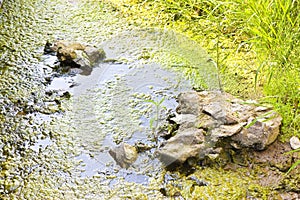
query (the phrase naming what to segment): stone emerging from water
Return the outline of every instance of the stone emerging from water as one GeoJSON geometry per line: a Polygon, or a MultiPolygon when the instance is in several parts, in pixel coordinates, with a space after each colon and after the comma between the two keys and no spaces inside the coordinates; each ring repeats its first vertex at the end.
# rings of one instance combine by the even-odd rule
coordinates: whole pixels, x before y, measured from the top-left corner
{"type": "Polygon", "coordinates": [[[61,65],[65,67],[78,68],[82,70],[84,75],[89,75],[91,72],[94,65],[101,61],[105,58],[105,53],[103,49],[99,49],[90,45],[85,45],[77,42],[61,40],[56,41],[52,43],[54,44],[47,42],[44,48],[44,52],[45,54],[49,54],[56,55],[61,65]]]}
{"type": "Polygon", "coordinates": [[[259,151],[267,148],[270,144],[274,142],[279,134],[279,130],[282,120],[281,116],[269,107],[261,106],[256,106],[258,103],[254,101],[244,101],[224,92],[216,91],[203,91],[201,92],[191,91],[182,93],[178,97],[178,103],[177,112],[175,117],[171,118],[172,123],[178,124],[179,128],[176,135],[167,140],[164,146],[160,148],[157,152],[161,161],[168,165],[175,163],[184,163],[187,159],[192,157],[203,158],[219,151],[223,147],[237,149],[247,148],[259,151]]]}
{"type": "Polygon", "coordinates": [[[137,150],[135,147],[123,142],[118,146],[109,150],[109,154],[113,157],[117,164],[123,168],[128,168],[130,165],[136,161],[138,155],[137,150]]]}
{"type": "Polygon", "coordinates": [[[195,128],[188,128],[173,137],[169,139],[165,145],[157,151],[161,160],[166,164],[168,165],[174,163],[181,163],[185,162],[188,158],[193,157],[197,157],[200,151],[205,148],[203,143],[204,141],[204,137],[203,130],[195,128]]]}

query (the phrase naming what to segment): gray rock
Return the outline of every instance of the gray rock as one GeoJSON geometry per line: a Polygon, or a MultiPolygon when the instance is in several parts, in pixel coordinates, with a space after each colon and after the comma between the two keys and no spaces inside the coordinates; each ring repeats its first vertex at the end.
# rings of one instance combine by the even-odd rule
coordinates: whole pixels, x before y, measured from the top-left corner
{"type": "Polygon", "coordinates": [[[121,166],[123,168],[127,168],[133,163],[136,161],[138,155],[137,150],[135,147],[130,145],[126,143],[121,143],[120,145],[116,147],[109,150],[109,154],[113,157],[117,164],[121,166]]]}
{"type": "Polygon", "coordinates": [[[243,128],[243,124],[236,124],[234,125],[221,125],[218,127],[212,130],[210,136],[215,139],[218,140],[225,137],[229,137],[239,133],[242,129],[243,128]]]}
{"type": "Polygon", "coordinates": [[[240,133],[235,135],[231,137],[231,140],[238,143],[241,147],[253,148],[256,150],[262,150],[266,149],[268,145],[272,144],[277,138],[280,132],[280,127],[282,119],[282,117],[274,111],[267,115],[262,118],[258,116],[259,117],[253,118],[249,118],[247,125],[244,127],[240,133]]]}
{"type": "MultiPolygon", "coordinates": [[[[62,55],[62,53],[57,54],[60,61],[66,64],[72,65],[73,61],[74,63],[74,64],[78,65],[79,69],[81,67],[92,67],[92,63],[89,59],[87,55],[86,55],[84,51],[80,50],[75,50],[71,53],[75,53],[74,57],[68,57],[64,55],[62,55]]],[[[61,50],[57,51],[59,52],[63,51],[61,50]]]]}
{"type": "Polygon", "coordinates": [[[189,128],[182,132],[178,132],[174,137],[170,138],[164,146],[158,150],[157,151],[159,158],[164,164],[168,166],[173,164],[175,163],[179,163],[180,164],[185,162],[188,158],[193,157],[197,157],[201,150],[205,148],[204,143],[203,145],[204,139],[204,131],[200,129],[193,128],[189,128]]]}
{"type": "Polygon", "coordinates": [[[196,116],[200,114],[202,110],[202,108],[199,103],[200,99],[198,93],[194,91],[188,91],[190,92],[185,92],[178,95],[177,102],[178,100],[179,105],[176,109],[177,113],[182,114],[191,114],[196,115],[196,116]]]}
{"type": "Polygon", "coordinates": [[[216,127],[218,127],[223,123],[221,123],[217,120],[216,120],[210,116],[202,113],[199,117],[198,115],[197,121],[195,123],[195,127],[200,128],[198,129],[211,130],[216,127]]]}
{"type": "Polygon", "coordinates": [[[245,121],[244,117],[246,117],[246,113],[252,110],[253,108],[249,106],[244,107],[241,103],[242,101],[238,99],[227,93],[217,91],[215,92],[209,92],[208,95],[204,95],[200,94],[201,97],[202,95],[201,101],[203,112],[204,113],[212,117],[220,123],[222,124],[229,125],[236,124],[241,121],[245,121]]]}
{"type": "Polygon", "coordinates": [[[170,118],[170,120],[174,121],[174,122],[182,127],[186,128],[193,127],[194,127],[197,120],[197,116],[192,114],[184,114],[178,115],[178,114],[174,117],[170,118]]]}
{"type": "Polygon", "coordinates": [[[258,112],[262,112],[271,110],[273,108],[270,106],[259,106],[255,108],[255,111],[258,112]]]}
{"type": "Polygon", "coordinates": [[[88,58],[91,64],[93,65],[100,61],[101,59],[102,61],[105,57],[105,53],[103,49],[98,49],[94,47],[90,46],[86,46],[84,50],[84,52],[88,58]]]}

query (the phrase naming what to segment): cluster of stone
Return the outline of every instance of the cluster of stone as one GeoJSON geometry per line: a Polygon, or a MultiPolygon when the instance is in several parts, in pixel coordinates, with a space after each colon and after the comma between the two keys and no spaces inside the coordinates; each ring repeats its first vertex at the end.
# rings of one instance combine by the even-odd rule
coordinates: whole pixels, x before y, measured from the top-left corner
{"type": "Polygon", "coordinates": [[[161,161],[168,165],[175,163],[184,163],[188,158],[195,157],[200,159],[207,156],[216,158],[223,149],[224,143],[229,144],[234,149],[238,149],[247,148],[259,151],[266,149],[269,145],[275,141],[280,132],[280,126],[283,118],[269,106],[261,106],[255,101],[244,101],[224,92],[218,91],[203,91],[201,92],[192,91],[179,94],[177,99],[179,104],[176,110],[175,116],[170,119],[170,123],[176,123],[179,127],[175,135],[169,139],[159,148],[157,152],[161,161]]]}

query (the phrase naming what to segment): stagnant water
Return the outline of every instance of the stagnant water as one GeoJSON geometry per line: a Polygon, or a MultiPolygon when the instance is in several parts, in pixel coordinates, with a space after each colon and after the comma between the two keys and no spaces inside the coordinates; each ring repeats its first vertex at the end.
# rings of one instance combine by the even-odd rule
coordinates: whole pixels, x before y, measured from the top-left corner
{"type": "Polygon", "coordinates": [[[1,81],[1,141],[0,145],[1,167],[0,191],[4,198],[27,199],[87,199],[104,199],[141,197],[164,197],[159,188],[163,187],[164,167],[155,156],[157,145],[153,138],[157,130],[153,131],[149,121],[159,112],[159,119],[154,119],[162,125],[169,110],[174,110],[177,104],[175,99],[179,92],[195,88],[202,89],[219,89],[217,70],[205,52],[194,42],[183,36],[172,31],[155,29],[144,29],[127,25],[125,21],[116,17],[110,6],[94,1],[49,1],[37,2],[28,0],[24,1],[5,2],[1,11],[1,81]],[[87,43],[103,48],[106,53],[106,59],[113,61],[101,63],[95,67],[90,75],[55,74],[53,67],[56,63],[56,57],[42,55],[43,46],[47,40],[53,40],[59,38],[87,43]],[[119,167],[108,153],[109,149],[123,142],[133,145],[139,142],[154,148],[139,154],[137,161],[127,169],[119,167]],[[158,102],[164,100],[158,111],[148,100],[158,102]]]}
{"type": "MultiPolygon", "coordinates": [[[[94,68],[91,74],[87,76],[79,74],[75,76],[65,75],[54,78],[46,90],[64,92],[69,91],[72,95],[69,111],[64,114],[64,118],[69,122],[64,122],[70,125],[65,131],[72,134],[81,150],[76,159],[82,160],[81,168],[83,172],[79,176],[84,177],[89,177],[99,174],[104,174],[104,179],[109,172],[115,176],[113,182],[117,184],[120,178],[126,181],[144,185],[148,185],[151,179],[156,179],[160,176],[160,172],[164,167],[154,155],[158,145],[154,139],[157,130],[151,130],[150,121],[152,119],[161,126],[166,120],[168,111],[174,111],[176,107],[176,97],[180,91],[192,90],[192,83],[177,69],[183,67],[190,68],[189,58],[180,53],[186,51],[181,45],[191,46],[196,44],[182,36],[170,31],[152,30],[137,30],[124,32],[101,45],[106,53],[107,59],[115,62],[101,63],[94,68]],[[129,169],[120,169],[107,151],[122,142],[134,145],[138,143],[152,147],[151,149],[139,154],[138,159],[129,169]],[[148,100],[156,102],[163,101],[158,110],[148,100]],[[168,58],[169,54],[175,54],[172,59],[168,58]],[[154,118],[159,111],[159,119],[154,118]]],[[[203,61],[203,71],[208,71],[210,66],[214,70],[214,66],[207,64],[208,55],[201,51],[194,51],[192,56],[198,56],[198,62],[203,61]]],[[[37,142],[37,145],[51,144],[50,140],[44,139],[37,142]]],[[[52,56],[43,56],[54,63],[45,62],[50,66],[56,65],[52,56]]],[[[211,88],[215,89],[217,85],[217,80],[210,79],[211,83],[215,83],[211,88]]],[[[199,70],[202,63],[192,63],[195,65],[199,64],[199,70]]]]}

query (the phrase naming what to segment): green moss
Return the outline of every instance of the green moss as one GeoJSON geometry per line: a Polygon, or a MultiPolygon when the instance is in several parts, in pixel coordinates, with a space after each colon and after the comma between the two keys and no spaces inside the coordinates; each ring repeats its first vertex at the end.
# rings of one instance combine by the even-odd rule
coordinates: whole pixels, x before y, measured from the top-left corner
{"type": "Polygon", "coordinates": [[[258,181],[259,168],[257,172],[253,171],[251,172],[246,168],[240,168],[234,171],[232,170],[225,170],[222,168],[218,168],[213,167],[209,168],[199,168],[192,174],[188,176],[180,175],[180,179],[168,183],[166,187],[168,196],[174,196],[179,193],[186,199],[246,199],[251,198],[268,199],[269,197],[273,197],[277,195],[276,191],[273,190],[272,187],[261,186],[258,181]]]}

